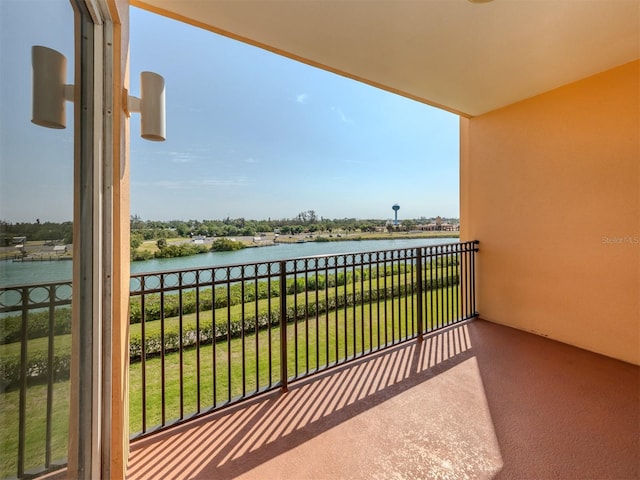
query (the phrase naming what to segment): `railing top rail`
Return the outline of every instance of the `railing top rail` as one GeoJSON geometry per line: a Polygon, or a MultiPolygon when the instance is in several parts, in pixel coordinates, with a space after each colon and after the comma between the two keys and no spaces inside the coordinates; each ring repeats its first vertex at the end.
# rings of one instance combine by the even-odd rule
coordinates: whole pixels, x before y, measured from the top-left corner
{"type": "Polygon", "coordinates": [[[18,284],[0,285],[0,292],[6,291],[17,290],[21,290],[25,288],[29,289],[40,288],[47,288],[53,286],[69,286],[72,284],[72,280],[63,280],[53,281],[38,283],[18,284]]]}

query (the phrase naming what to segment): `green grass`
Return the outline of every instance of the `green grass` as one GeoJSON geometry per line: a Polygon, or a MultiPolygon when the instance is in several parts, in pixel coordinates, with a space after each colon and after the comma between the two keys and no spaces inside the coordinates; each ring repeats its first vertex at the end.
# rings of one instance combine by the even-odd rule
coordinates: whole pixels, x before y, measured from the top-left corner
{"type": "MultiPolygon", "coordinates": [[[[274,327],[270,331],[264,330],[225,342],[200,346],[199,350],[192,348],[183,350],[182,391],[180,387],[180,357],[178,353],[165,355],[165,417],[163,422],[161,407],[162,401],[162,367],[160,358],[148,359],[145,363],[146,387],[146,429],[203,411],[248,393],[274,385],[280,380],[280,328],[274,327]],[[216,362],[215,376],[213,368],[214,347],[216,362]],[[269,344],[271,344],[271,362],[269,358],[269,344]],[[243,364],[242,346],[245,351],[243,364]],[[183,407],[180,412],[181,394],[183,407]],[[198,373],[198,357],[200,361],[200,369],[198,373]],[[200,389],[198,395],[198,374],[200,389]]],[[[316,316],[287,325],[287,364],[289,377],[302,376],[307,372],[355,356],[388,343],[395,343],[405,337],[414,335],[416,328],[415,321],[406,320],[416,309],[415,296],[408,296],[370,305],[351,307],[321,314],[316,322],[316,316]],[[295,342],[296,337],[298,341],[297,354],[295,342]]],[[[130,369],[130,429],[133,434],[142,430],[142,363],[134,363],[130,369]]],[[[459,288],[452,287],[438,292],[433,297],[433,303],[441,312],[444,291],[453,299],[459,288]]],[[[439,323],[450,323],[452,315],[450,309],[446,315],[442,311],[439,323]]],[[[432,292],[428,292],[424,308],[429,309],[432,302],[432,292]]],[[[458,318],[461,304],[452,316],[458,318]]],[[[429,322],[428,329],[435,327],[435,322],[429,322]]]]}
{"type": "MultiPolygon", "coordinates": [[[[47,385],[36,385],[28,388],[26,397],[25,452],[25,470],[39,467],[45,464],[46,419],[47,407],[46,409],[47,385]]],[[[18,440],[19,398],[18,390],[0,394],[0,478],[15,477],[17,473],[18,440]]],[[[65,459],[67,455],[68,427],[69,419],[69,381],[64,381],[53,384],[51,460],[55,461],[65,459]]]]}

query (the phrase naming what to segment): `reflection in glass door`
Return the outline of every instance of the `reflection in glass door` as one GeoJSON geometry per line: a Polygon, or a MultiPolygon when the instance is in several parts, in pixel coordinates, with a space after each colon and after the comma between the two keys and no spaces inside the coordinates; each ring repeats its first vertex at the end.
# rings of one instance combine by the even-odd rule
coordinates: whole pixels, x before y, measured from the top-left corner
{"type": "Polygon", "coordinates": [[[32,45],[42,45],[56,50],[66,57],[66,79],[73,84],[74,72],[74,13],[69,0],[0,0],[0,151],[0,459],[0,478],[23,477],[28,473],[51,470],[65,464],[67,456],[69,420],[69,367],[71,352],[71,287],[70,268],[58,269],[61,262],[71,264],[74,181],[74,148],[73,103],[66,102],[66,129],[46,129],[32,123],[32,45]],[[61,270],[60,278],[52,277],[50,272],[61,270]]]}

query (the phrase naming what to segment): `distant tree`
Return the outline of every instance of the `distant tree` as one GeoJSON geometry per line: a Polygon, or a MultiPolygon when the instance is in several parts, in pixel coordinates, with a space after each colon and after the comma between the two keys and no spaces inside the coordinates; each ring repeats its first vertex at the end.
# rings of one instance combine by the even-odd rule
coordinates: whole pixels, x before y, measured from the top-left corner
{"type": "Polygon", "coordinates": [[[132,251],[136,249],[141,246],[144,240],[143,236],[141,234],[137,233],[132,233],[130,236],[130,246],[132,251]]]}
{"type": "Polygon", "coordinates": [[[232,251],[239,250],[245,248],[244,244],[240,242],[234,241],[226,238],[222,238],[214,241],[211,248],[212,251],[220,252],[221,251],[232,251]]]}
{"type": "Polygon", "coordinates": [[[135,214],[134,214],[130,216],[130,226],[131,230],[136,230],[144,228],[144,223],[139,215],[135,214]]]}
{"type": "Polygon", "coordinates": [[[158,248],[158,249],[162,250],[167,247],[167,242],[165,238],[161,238],[157,240],[156,244],[158,248]]]}
{"type": "Polygon", "coordinates": [[[402,223],[403,229],[406,231],[410,231],[414,229],[415,227],[415,222],[412,220],[404,220],[402,223]]]}

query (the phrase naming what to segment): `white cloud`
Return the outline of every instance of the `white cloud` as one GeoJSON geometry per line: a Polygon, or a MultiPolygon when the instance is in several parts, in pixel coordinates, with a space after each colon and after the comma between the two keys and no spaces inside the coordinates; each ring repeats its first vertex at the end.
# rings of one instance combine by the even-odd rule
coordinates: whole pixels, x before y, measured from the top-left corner
{"type": "Polygon", "coordinates": [[[223,179],[216,178],[210,179],[205,179],[192,182],[195,184],[201,186],[231,187],[244,187],[252,185],[247,177],[235,177],[237,178],[223,179]]]}
{"type": "Polygon", "coordinates": [[[309,96],[307,93],[303,93],[296,95],[296,102],[302,104],[306,104],[308,100],[309,96]]]}
{"type": "Polygon", "coordinates": [[[352,122],[354,121],[347,117],[344,113],[340,108],[335,106],[331,106],[330,109],[337,114],[343,123],[354,123],[352,122]]]}
{"type": "Polygon", "coordinates": [[[246,187],[251,185],[253,183],[246,177],[226,178],[214,178],[194,180],[160,180],[149,182],[135,182],[131,185],[137,188],[148,187],[155,188],[176,190],[181,189],[192,189],[202,187],[246,187]]]}
{"type": "Polygon", "coordinates": [[[189,163],[193,162],[196,158],[196,155],[184,152],[169,152],[170,158],[171,156],[171,161],[175,163],[189,163]]]}

